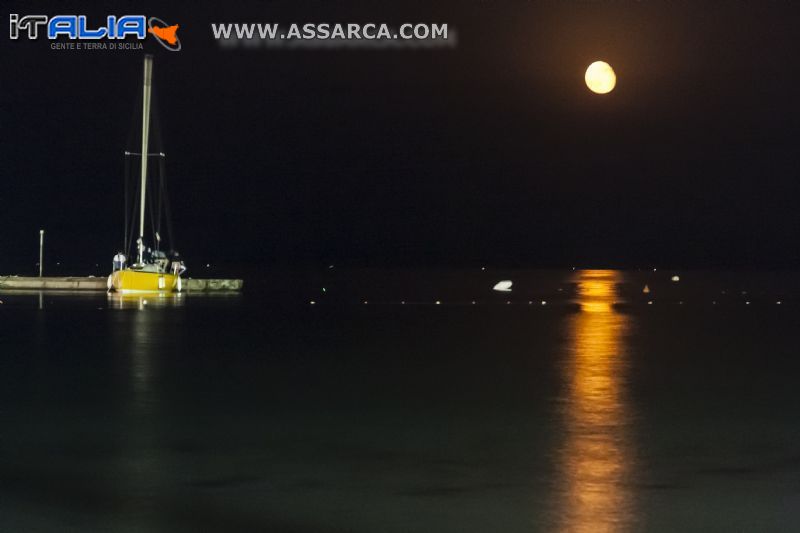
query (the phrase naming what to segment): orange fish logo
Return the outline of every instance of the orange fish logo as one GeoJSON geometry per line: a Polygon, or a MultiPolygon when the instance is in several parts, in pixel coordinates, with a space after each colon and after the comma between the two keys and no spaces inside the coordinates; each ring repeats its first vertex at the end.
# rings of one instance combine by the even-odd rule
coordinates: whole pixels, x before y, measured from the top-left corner
{"type": "Polygon", "coordinates": [[[177,31],[180,27],[179,24],[169,25],[162,20],[156,17],[151,17],[148,21],[148,33],[152,34],[161,45],[168,50],[173,51],[179,51],[181,48],[181,42],[177,35],[177,31]]]}

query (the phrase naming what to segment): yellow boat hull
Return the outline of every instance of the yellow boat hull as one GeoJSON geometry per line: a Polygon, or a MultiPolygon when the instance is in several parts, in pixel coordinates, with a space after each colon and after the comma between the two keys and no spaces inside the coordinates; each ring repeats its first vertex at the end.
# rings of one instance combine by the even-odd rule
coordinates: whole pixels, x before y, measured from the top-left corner
{"type": "Polygon", "coordinates": [[[128,269],[113,272],[109,277],[108,284],[109,290],[124,293],[169,292],[181,292],[181,281],[179,276],[167,273],[149,272],[139,271],[128,269]]]}

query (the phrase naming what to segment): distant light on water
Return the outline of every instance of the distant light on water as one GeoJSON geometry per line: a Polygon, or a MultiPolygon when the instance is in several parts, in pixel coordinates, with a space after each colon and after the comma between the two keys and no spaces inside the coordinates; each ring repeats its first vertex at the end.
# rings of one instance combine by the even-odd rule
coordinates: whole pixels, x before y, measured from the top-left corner
{"type": "Polygon", "coordinates": [[[511,280],[501,280],[494,285],[493,290],[500,292],[511,292],[513,283],[511,280]]]}

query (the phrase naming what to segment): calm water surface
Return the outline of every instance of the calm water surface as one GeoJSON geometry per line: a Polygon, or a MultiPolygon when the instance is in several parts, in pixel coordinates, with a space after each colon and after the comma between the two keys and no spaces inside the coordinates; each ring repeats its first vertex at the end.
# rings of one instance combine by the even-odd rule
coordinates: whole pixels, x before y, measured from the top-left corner
{"type": "Polygon", "coordinates": [[[797,531],[800,527],[800,286],[794,274],[681,273],[680,283],[669,281],[673,273],[604,271],[408,272],[334,270],[283,277],[266,285],[250,284],[244,295],[115,299],[104,294],[0,293],[0,531],[263,531],[329,532],[491,531],[797,531]],[[512,293],[494,293],[490,287],[502,278],[515,281],[512,293]]]}

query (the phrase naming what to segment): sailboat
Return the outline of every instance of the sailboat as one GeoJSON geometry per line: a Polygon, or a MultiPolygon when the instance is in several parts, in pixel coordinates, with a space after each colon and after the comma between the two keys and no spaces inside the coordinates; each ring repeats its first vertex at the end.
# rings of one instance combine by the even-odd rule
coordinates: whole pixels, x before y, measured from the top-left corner
{"type": "MultiPolygon", "coordinates": [[[[115,256],[114,270],[108,278],[107,284],[109,291],[124,293],[180,292],[182,287],[181,274],[186,268],[174,253],[170,258],[160,248],[161,238],[158,230],[154,228],[155,245],[153,250],[145,245],[145,224],[148,195],[148,156],[156,155],[163,157],[164,153],[148,154],[148,143],[150,131],[150,119],[153,55],[146,55],[144,59],[142,114],[142,135],[141,139],[139,197],[138,230],[136,261],[128,267],[126,257],[121,253],[117,256],[122,258],[119,262],[115,256]]],[[[126,246],[130,246],[128,239],[128,230],[126,217],[126,246]]],[[[137,155],[126,151],[126,156],[137,155]]],[[[160,193],[165,193],[163,186],[160,193]]]]}

